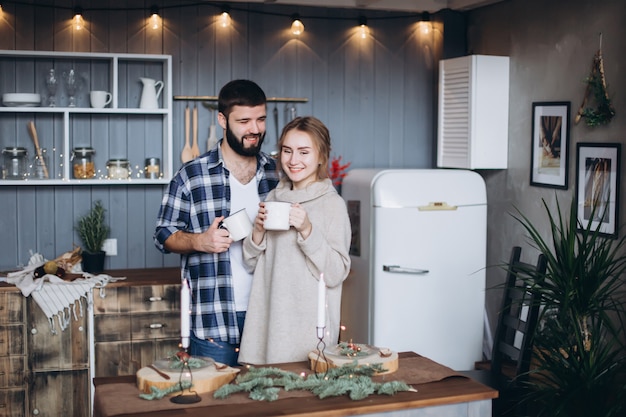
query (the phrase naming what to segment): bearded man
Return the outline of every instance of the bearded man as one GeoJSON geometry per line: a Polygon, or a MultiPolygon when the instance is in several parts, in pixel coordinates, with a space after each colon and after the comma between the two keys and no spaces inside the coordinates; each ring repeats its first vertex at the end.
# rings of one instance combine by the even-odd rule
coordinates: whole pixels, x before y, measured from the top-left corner
{"type": "Polygon", "coordinates": [[[222,219],[244,208],[252,222],[256,216],[259,204],[278,183],[279,175],[275,160],[260,150],[266,133],[267,100],[264,91],[251,80],[235,80],[226,84],[220,91],[218,98],[218,121],[226,136],[206,153],[183,165],[167,186],[158,215],[154,239],[156,246],[162,253],[181,253],[181,278],[189,283],[191,291],[190,344],[189,353],[193,356],[212,357],[215,361],[232,366],[237,365],[240,337],[243,330],[252,277],[243,267],[242,241],[234,242],[226,229],[220,227],[222,219]]]}

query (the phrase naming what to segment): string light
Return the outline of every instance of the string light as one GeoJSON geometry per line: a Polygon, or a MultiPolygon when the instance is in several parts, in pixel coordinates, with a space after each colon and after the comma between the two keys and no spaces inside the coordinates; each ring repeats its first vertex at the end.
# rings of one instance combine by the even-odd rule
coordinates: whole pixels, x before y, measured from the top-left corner
{"type": "Polygon", "coordinates": [[[81,30],[84,26],[84,21],[82,16],[82,12],[83,12],[81,7],[78,6],[74,8],[74,14],[73,21],[74,29],[78,31],[81,30]]]}
{"type": "Polygon", "coordinates": [[[160,18],[158,7],[154,5],[150,7],[150,12],[149,25],[153,30],[157,30],[161,28],[161,16],[160,18]]]}
{"type": "Polygon", "coordinates": [[[360,16],[358,21],[359,25],[358,32],[361,39],[366,39],[369,35],[370,31],[367,25],[367,20],[364,16],[360,16]]]}
{"type": "Polygon", "coordinates": [[[157,6],[153,5],[150,9],[150,14],[149,23],[150,27],[154,30],[157,30],[161,28],[161,18],[159,15],[159,11],[157,6]]]}
{"type": "Polygon", "coordinates": [[[301,35],[304,31],[304,26],[300,19],[300,17],[298,14],[294,14],[293,16],[292,14],[293,21],[291,27],[291,31],[293,35],[297,36],[301,35]]]}
{"type": "Polygon", "coordinates": [[[224,28],[229,27],[231,23],[231,18],[229,13],[230,9],[228,6],[223,6],[222,12],[219,16],[219,25],[224,28]]]}
{"type": "Polygon", "coordinates": [[[432,26],[430,16],[431,15],[427,12],[423,12],[421,16],[421,21],[417,23],[417,28],[420,33],[425,36],[429,35],[432,30],[432,26]]]}

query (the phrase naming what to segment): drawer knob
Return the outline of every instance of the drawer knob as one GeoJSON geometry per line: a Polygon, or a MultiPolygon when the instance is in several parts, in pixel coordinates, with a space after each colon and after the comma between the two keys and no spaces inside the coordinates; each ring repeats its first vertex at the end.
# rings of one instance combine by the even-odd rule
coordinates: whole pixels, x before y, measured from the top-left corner
{"type": "Polygon", "coordinates": [[[150,303],[151,302],[155,302],[162,301],[162,297],[153,296],[149,298],[150,303]]]}
{"type": "Polygon", "coordinates": [[[151,329],[159,329],[165,327],[165,325],[161,323],[153,323],[149,325],[150,330],[151,329]]]}
{"type": "Polygon", "coordinates": [[[36,335],[38,332],[36,328],[32,328],[34,329],[31,329],[31,334],[36,335]]]}

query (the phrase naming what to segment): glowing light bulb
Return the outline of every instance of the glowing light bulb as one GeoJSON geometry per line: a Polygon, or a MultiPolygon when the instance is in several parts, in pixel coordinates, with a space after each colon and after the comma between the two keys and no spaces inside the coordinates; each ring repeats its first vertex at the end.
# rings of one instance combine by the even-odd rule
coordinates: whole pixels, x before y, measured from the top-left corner
{"type": "Polygon", "coordinates": [[[75,10],[75,14],[73,19],[73,23],[74,29],[78,31],[81,30],[84,26],[84,21],[82,15],[82,10],[78,9],[75,10]]]}
{"type": "Polygon", "coordinates": [[[304,31],[304,26],[302,22],[300,20],[298,16],[294,16],[294,19],[291,26],[291,30],[293,34],[297,36],[301,35],[304,31]]]}
{"type": "Polygon", "coordinates": [[[417,27],[418,31],[423,35],[429,35],[431,31],[431,24],[430,22],[420,21],[422,22],[418,22],[417,27]]]}
{"type": "Polygon", "coordinates": [[[367,25],[360,25],[359,30],[359,35],[362,39],[366,39],[368,37],[369,33],[369,27],[368,29],[367,25]]]}
{"type": "Polygon", "coordinates": [[[161,27],[160,16],[157,14],[152,14],[150,18],[150,26],[153,30],[157,30],[161,27]]]}
{"type": "Polygon", "coordinates": [[[432,25],[430,17],[430,14],[427,12],[423,12],[420,20],[417,25],[417,28],[419,32],[420,33],[424,36],[426,36],[430,34],[432,30],[432,25]]]}
{"type": "Polygon", "coordinates": [[[219,25],[224,28],[229,27],[231,23],[231,19],[229,14],[227,11],[223,11],[219,17],[219,25]]]}
{"type": "Polygon", "coordinates": [[[360,16],[358,22],[359,26],[358,31],[359,37],[362,39],[366,39],[369,35],[369,29],[367,25],[367,20],[364,16],[360,16]]]}
{"type": "Polygon", "coordinates": [[[161,18],[159,15],[157,6],[152,6],[150,10],[149,26],[154,30],[157,30],[161,28],[161,18]]]}

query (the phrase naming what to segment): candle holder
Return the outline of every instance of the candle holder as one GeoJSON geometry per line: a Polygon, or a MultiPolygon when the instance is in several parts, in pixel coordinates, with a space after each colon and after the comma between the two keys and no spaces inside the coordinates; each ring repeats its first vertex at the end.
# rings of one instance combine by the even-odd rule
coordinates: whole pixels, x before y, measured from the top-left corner
{"type": "Polygon", "coordinates": [[[200,402],[201,398],[196,391],[194,391],[191,389],[193,385],[193,374],[189,365],[189,359],[190,357],[186,349],[181,352],[181,356],[183,363],[179,377],[178,385],[181,389],[181,393],[173,397],[169,400],[173,403],[180,404],[190,404],[200,402]],[[189,386],[183,385],[183,376],[187,373],[189,376],[189,386]]]}
{"type": "MultiPolygon", "coordinates": [[[[318,364],[322,363],[326,364],[324,375],[325,376],[327,375],[329,368],[329,363],[325,356],[326,344],[324,340],[325,327],[317,327],[317,332],[318,342],[316,347],[317,357],[315,361],[318,364]]],[[[315,370],[316,376],[318,373],[318,366],[315,366],[315,370]]]]}

